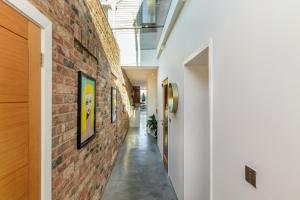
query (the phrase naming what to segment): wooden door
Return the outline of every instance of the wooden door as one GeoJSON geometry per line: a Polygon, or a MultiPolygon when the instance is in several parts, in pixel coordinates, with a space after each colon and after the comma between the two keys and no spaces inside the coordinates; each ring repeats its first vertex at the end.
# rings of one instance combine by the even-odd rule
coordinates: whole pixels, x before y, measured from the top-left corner
{"type": "Polygon", "coordinates": [[[133,102],[136,106],[136,104],[140,104],[140,86],[133,86],[133,102]]]}
{"type": "Polygon", "coordinates": [[[163,129],[163,160],[165,168],[168,172],[168,79],[166,79],[165,81],[164,79],[162,86],[163,84],[163,123],[162,121],[163,129]]]}
{"type": "Polygon", "coordinates": [[[41,110],[41,102],[40,57],[40,29],[16,11],[4,3],[0,0],[0,200],[17,200],[21,199],[36,200],[40,199],[40,181],[41,179],[40,172],[41,154],[40,156],[41,110]]]}

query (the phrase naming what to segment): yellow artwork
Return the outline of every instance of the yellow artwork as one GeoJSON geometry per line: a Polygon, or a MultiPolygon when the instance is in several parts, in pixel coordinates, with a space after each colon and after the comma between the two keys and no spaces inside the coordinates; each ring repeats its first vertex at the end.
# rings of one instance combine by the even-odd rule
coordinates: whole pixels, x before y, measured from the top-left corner
{"type": "Polygon", "coordinates": [[[95,80],[92,78],[86,75],[81,72],[79,72],[79,81],[78,102],[78,131],[79,129],[78,138],[78,148],[81,148],[91,140],[95,135],[96,131],[95,126],[96,126],[95,113],[95,105],[96,93],[95,80]]]}

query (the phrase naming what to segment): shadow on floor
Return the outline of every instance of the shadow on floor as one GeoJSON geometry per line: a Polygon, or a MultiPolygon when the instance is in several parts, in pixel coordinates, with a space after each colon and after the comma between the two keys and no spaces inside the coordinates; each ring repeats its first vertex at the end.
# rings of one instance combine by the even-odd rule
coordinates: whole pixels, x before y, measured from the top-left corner
{"type": "Polygon", "coordinates": [[[146,133],[146,112],[141,112],[141,118],[140,128],[130,128],[127,136],[121,148],[115,165],[111,176],[102,198],[102,200],[177,200],[177,198],[163,165],[159,151],[155,139],[146,133]]]}

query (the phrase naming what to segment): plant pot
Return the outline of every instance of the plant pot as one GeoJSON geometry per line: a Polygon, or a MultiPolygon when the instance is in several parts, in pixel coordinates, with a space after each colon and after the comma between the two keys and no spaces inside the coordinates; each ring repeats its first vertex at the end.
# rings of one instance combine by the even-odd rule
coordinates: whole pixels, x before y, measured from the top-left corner
{"type": "Polygon", "coordinates": [[[149,134],[151,134],[152,131],[151,130],[148,126],[146,129],[146,132],[149,134]]]}
{"type": "Polygon", "coordinates": [[[150,128],[148,134],[155,138],[157,138],[157,136],[155,136],[155,131],[151,131],[150,128]]]}

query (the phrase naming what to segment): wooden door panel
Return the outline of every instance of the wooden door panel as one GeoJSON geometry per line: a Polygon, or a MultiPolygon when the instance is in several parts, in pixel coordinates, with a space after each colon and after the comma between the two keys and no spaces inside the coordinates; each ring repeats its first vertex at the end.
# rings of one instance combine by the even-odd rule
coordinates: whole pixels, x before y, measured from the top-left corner
{"type": "Polygon", "coordinates": [[[0,28],[0,81],[0,102],[23,102],[28,100],[28,81],[29,77],[28,62],[29,62],[28,57],[28,42],[23,38],[1,27],[0,28]]]}
{"type": "Polygon", "coordinates": [[[0,99],[0,200],[18,200],[22,199],[39,200],[41,196],[41,176],[40,172],[41,158],[40,156],[41,152],[41,71],[40,66],[41,32],[40,28],[28,20],[13,9],[6,5],[0,0],[0,99]]]}
{"type": "Polygon", "coordinates": [[[28,196],[28,167],[26,166],[16,171],[3,179],[0,179],[0,200],[18,200],[24,196],[28,196]]]}
{"type": "Polygon", "coordinates": [[[25,38],[27,38],[28,34],[28,25],[27,27],[28,20],[22,16],[22,15],[15,11],[3,2],[3,0],[0,0],[0,26],[2,26],[11,31],[25,38]]]}
{"type": "MultiPolygon", "coordinates": [[[[0,170],[0,180],[5,177],[21,168],[28,165],[28,143],[25,143],[9,151],[0,154],[0,161],[1,165],[0,170]]],[[[1,196],[0,198],[1,200],[1,196]]]]}
{"type": "Polygon", "coordinates": [[[1,61],[0,66],[6,68],[12,69],[17,71],[26,72],[27,72],[28,75],[28,50],[29,52],[28,45],[28,41],[25,39],[8,30],[4,28],[0,27],[0,51],[1,61]]]}
{"type": "Polygon", "coordinates": [[[0,155],[3,153],[15,148],[24,143],[28,142],[28,130],[29,126],[28,125],[29,121],[28,104],[26,103],[0,103],[0,155]]]}
{"type": "Polygon", "coordinates": [[[28,195],[26,194],[19,199],[20,200],[28,200],[28,195]]]}
{"type": "Polygon", "coordinates": [[[41,193],[41,187],[40,189],[41,181],[41,119],[41,71],[40,60],[41,38],[41,33],[40,29],[36,25],[29,21],[28,27],[29,39],[28,38],[29,52],[29,66],[30,64],[29,72],[30,76],[29,77],[29,130],[30,128],[29,136],[30,140],[29,141],[29,167],[29,187],[30,187],[28,199],[33,200],[40,199],[41,193]]]}
{"type": "Polygon", "coordinates": [[[28,195],[23,195],[25,196],[23,196],[18,200],[28,200],[28,195]]]}

